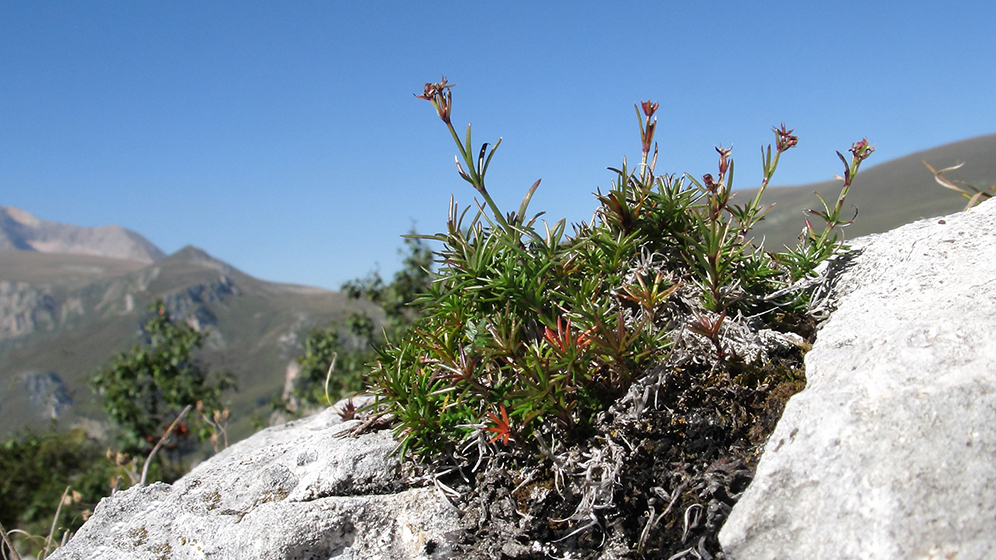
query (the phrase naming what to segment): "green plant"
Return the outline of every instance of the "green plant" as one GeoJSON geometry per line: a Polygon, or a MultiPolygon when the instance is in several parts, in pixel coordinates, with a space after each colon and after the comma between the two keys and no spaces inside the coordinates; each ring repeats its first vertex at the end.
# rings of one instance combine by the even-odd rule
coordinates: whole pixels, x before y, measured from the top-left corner
{"type": "MultiPolygon", "coordinates": [[[[340,330],[331,324],[312,330],[304,343],[303,354],[296,360],[302,368],[295,383],[292,401],[280,402],[278,406],[288,411],[297,411],[299,404],[307,407],[328,405],[363,388],[369,366],[377,357],[376,348],[389,338],[397,338],[403,335],[419,315],[418,297],[426,291],[431,278],[432,254],[424,241],[416,237],[405,237],[402,268],[395,273],[390,283],[386,284],[377,271],[364,278],[351,280],[343,284],[342,289],[352,299],[366,299],[378,305],[384,313],[384,323],[379,326],[364,312],[353,313],[345,319],[346,335],[340,335],[340,330]]],[[[417,235],[413,229],[409,235],[417,235]]]]}
{"type": "Polygon", "coordinates": [[[17,538],[22,551],[41,558],[59,545],[62,539],[78,529],[100,499],[109,493],[108,481],[117,473],[114,465],[104,459],[105,452],[98,442],[90,438],[79,428],[63,433],[51,431],[41,433],[25,432],[0,443],[0,512],[0,531],[6,526],[11,539],[17,538]]]}
{"type": "Polygon", "coordinates": [[[349,281],[343,284],[342,289],[352,299],[366,299],[378,305],[384,311],[385,319],[382,333],[375,332],[372,321],[364,314],[353,314],[347,320],[347,325],[353,335],[360,339],[368,341],[371,347],[379,345],[386,339],[395,339],[403,335],[420,314],[419,297],[427,291],[431,278],[433,255],[426,243],[421,239],[413,227],[404,239],[405,249],[398,252],[403,255],[402,268],[397,271],[389,284],[385,284],[378,272],[372,272],[366,278],[349,281]]]}
{"type": "MultiPolygon", "coordinates": [[[[342,396],[361,389],[364,364],[372,359],[373,355],[369,349],[365,348],[344,349],[340,341],[338,330],[332,325],[321,328],[313,329],[304,343],[304,352],[296,361],[301,367],[295,386],[293,395],[296,402],[288,404],[290,409],[297,410],[298,405],[311,406],[324,406],[335,402],[342,396]],[[336,383],[330,387],[333,378],[336,383]]],[[[361,343],[365,347],[368,339],[364,338],[361,343]]]]}
{"type": "Polygon", "coordinates": [[[794,282],[811,275],[818,265],[844,246],[842,233],[838,229],[850,224],[853,220],[843,220],[841,216],[845,199],[862,162],[874,152],[874,146],[869,144],[866,138],[852,145],[850,162],[839,150],[836,154],[844,165],[844,176],[835,176],[844,182],[836,203],[831,207],[819,194],[815,193],[823,206],[823,210],[807,210],[810,214],[821,219],[823,226],[817,229],[807,217],[805,231],[797,248],[773,257],[788,272],[790,281],[794,282]]]}
{"type": "MultiPolygon", "coordinates": [[[[227,420],[227,413],[221,402],[221,393],[235,385],[230,375],[212,375],[196,359],[193,353],[203,345],[203,334],[186,324],[174,320],[161,300],[149,307],[154,314],[143,327],[143,344],[135,344],[130,351],[114,356],[110,366],[93,377],[90,383],[102,400],[102,407],[110,419],[118,425],[122,451],[131,455],[144,455],[161,442],[164,428],[177,419],[184,407],[195,407],[205,419],[205,411],[219,411],[218,420],[227,420]]],[[[202,422],[195,418],[176,426],[174,431],[182,437],[192,433],[204,440],[216,433],[221,424],[202,422]]]]}
{"type": "Polygon", "coordinates": [[[441,243],[436,272],[427,292],[416,300],[423,311],[406,335],[382,347],[371,378],[379,401],[395,418],[400,451],[432,456],[451,453],[463,440],[476,441],[481,449],[492,443],[529,445],[537,434],[556,431],[569,440],[590,432],[595,415],[623,393],[638,376],[661,361],[685,332],[702,334],[716,350],[716,365],[738,358],[722,346],[724,320],[732,314],[762,316],[776,308],[781,315],[805,313],[808,291],[783,289],[814,272],[816,265],[842,246],[840,208],[861,162],[872,151],[865,140],[854,145],[842,192],[834,208],[812,213],[827,222],[819,233],[812,225],[794,252],[772,256],[754,244],[748,232],[765,214],[759,202],[782,154],[798,142],[786,127],[776,128],[776,149],[763,152],[764,175],[761,191],[744,207],[732,203],[733,162],[728,149],[719,148],[719,174],[698,179],[655,174],[657,150],[653,142],[658,104],[647,101],[637,106],[642,146],[641,163],[631,171],[624,161],[607,193],[595,193],[599,206],[592,222],[575,225],[568,236],[566,221],[537,224],[540,214],[528,216],[528,205],[540,181],[527,191],[517,211],[503,214],[486,188],[485,175],[501,140],[474,152],[469,124],[462,140],[451,123],[453,85],[444,80],[426,85],[419,98],[430,102],[456,142],[458,174],[484,199],[472,214],[451,199],[446,232],[424,237],[441,243]]]}

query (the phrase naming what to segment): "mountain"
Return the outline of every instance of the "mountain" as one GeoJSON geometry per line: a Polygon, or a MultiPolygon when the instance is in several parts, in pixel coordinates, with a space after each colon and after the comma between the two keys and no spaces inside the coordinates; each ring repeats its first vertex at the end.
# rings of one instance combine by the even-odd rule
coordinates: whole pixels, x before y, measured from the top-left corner
{"type": "MultiPolygon", "coordinates": [[[[883,232],[918,219],[943,215],[962,210],[968,201],[960,195],[937,184],[932,173],[923,165],[924,160],[937,170],[965,162],[963,168],[944,174],[947,178],[962,180],[984,190],[996,184],[996,133],[948,144],[873,165],[875,155],[865,162],[856,179],[845,202],[844,218],[850,218],[857,208],[858,214],[853,224],[844,229],[847,238],[883,232]]],[[[822,209],[819,200],[812,194],[816,190],[831,206],[836,201],[842,182],[832,180],[800,186],[768,188],[762,198],[762,204],[776,204],[754,231],[756,237],[766,236],[765,248],[779,251],[786,245],[795,246],[795,241],[804,226],[805,209],[822,209]]],[[[736,190],[735,203],[743,204],[756,194],[756,189],[736,190]]],[[[842,174],[842,164],[838,163],[837,174],[842,174]]],[[[821,225],[816,217],[815,227],[821,225]]],[[[783,156],[791,158],[791,151],[783,156]]]]}
{"type": "Polygon", "coordinates": [[[7,241],[29,245],[25,250],[0,250],[0,438],[27,425],[42,429],[54,419],[62,428],[83,422],[92,432],[104,427],[105,417],[86,381],[110,362],[112,356],[136,343],[141,327],[149,317],[148,306],[158,297],[165,301],[172,314],[208,334],[201,357],[211,369],[226,370],[236,375],[239,391],[228,395],[233,418],[229,431],[230,442],[254,432],[253,423],[269,415],[269,398],[283,388],[286,366],[302,352],[302,343],[312,327],[341,322],[353,311],[364,310],[377,320],[379,311],[367,302],[349,300],[344,294],[310,287],[267,282],[252,277],[192,246],[162,258],[139,242],[129,246],[121,240],[145,240],[121,228],[93,228],[110,233],[103,237],[81,228],[33,220],[6,207],[2,216],[24,227],[4,229],[7,241]],[[134,261],[93,255],[99,251],[136,256],[134,261]],[[42,252],[30,242],[45,248],[42,252]]]}
{"type": "Polygon", "coordinates": [[[0,251],[30,251],[42,253],[75,254],[98,256],[135,261],[150,264],[162,259],[165,255],[161,250],[139,234],[116,225],[88,228],[42,220],[18,208],[0,206],[0,251]]]}

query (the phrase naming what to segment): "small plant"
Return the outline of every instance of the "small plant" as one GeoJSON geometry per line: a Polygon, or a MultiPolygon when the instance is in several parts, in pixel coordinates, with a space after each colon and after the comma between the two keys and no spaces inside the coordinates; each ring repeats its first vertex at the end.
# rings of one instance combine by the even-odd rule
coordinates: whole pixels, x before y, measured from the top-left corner
{"type": "MultiPolygon", "coordinates": [[[[68,485],[63,492],[60,498],[48,532],[47,536],[35,535],[23,530],[15,529],[7,532],[0,523],[0,534],[3,538],[0,547],[0,557],[6,559],[8,550],[13,558],[21,559],[10,537],[16,534],[21,536],[30,543],[30,547],[35,551],[35,557],[39,560],[44,559],[61,546],[65,545],[72,536],[72,531],[59,525],[63,506],[70,506],[83,503],[83,496],[68,485]],[[61,539],[55,537],[61,531],[61,539]]],[[[92,512],[84,509],[81,516],[84,522],[92,512]]]]}
{"type": "Polygon", "coordinates": [[[412,452],[427,457],[447,456],[467,445],[483,450],[489,445],[539,445],[542,433],[568,441],[590,433],[597,414],[623,394],[636,379],[663,361],[684,335],[702,336],[714,350],[710,359],[716,368],[742,357],[722,340],[732,317],[805,314],[809,291],[788,289],[843,245],[838,229],[843,202],[861,163],[873,150],[864,140],[853,145],[851,162],[845,161],[844,187],[834,207],[810,212],[826,223],[821,230],[807,220],[807,232],[794,250],[775,256],[754,244],[749,231],[765,215],[760,200],[775,171],[780,156],[799,141],[784,125],[775,129],[775,147],[763,152],[763,182],[759,193],[744,206],[733,204],[733,160],[729,149],[719,148],[718,174],[703,177],[655,175],[657,148],[653,141],[658,104],[647,101],[637,105],[642,147],[641,164],[631,171],[624,161],[608,191],[594,194],[599,206],[591,223],[576,224],[568,235],[565,219],[549,225],[527,211],[539,181],[530,186],[516,212],[500,211],[485,184],[486,174],[501,140],[474,150],[469,124],[462,138],[451,123],[453,85],[444,80],[426,85],[419,98],[429,101],[457,144],[456,171],[484,201],[462,210],[451,198],[446,232],[424,237],[442,244],[429,290],[417,300],[423,312],[405,336],[382,347],[371,378],[380,404],[395,417],[400,453],[412,452]]]}
{"type": "Polygon", "coordinates": [[[214,409],[211,413],[211,418],[208,417],[208,411],[203,401],[197,401],[196,405],[196,409],[203,422],[208,425],[211,429],[210,441],[215,453],[228,447],[227,426],[230,419],[230,411],[226,408],[220,410],[214,409]]]}
{"type": "Polygon", "coordinates": [[[772,256],[787,270],[791,283],[810,276],[817,266],[843,247],[843,237],[839,229],[850,224],[854,220],[843,220],[841,216],[845,199],[862,162],[874,152],[874,146],[869,144],[866,138],[852,145],[850,162],[839,150],[836,154],[844,165],[844,176],[834,176],[843,182],[843,186],[835,204],[831,207],[819,194],[814,192],[823,206],[823,210],[808,210],[809,214],[819,218],[823,223],[822,228],[817,228],[807,217],[806,224],[800,243],[796,249],[772,256]]]}

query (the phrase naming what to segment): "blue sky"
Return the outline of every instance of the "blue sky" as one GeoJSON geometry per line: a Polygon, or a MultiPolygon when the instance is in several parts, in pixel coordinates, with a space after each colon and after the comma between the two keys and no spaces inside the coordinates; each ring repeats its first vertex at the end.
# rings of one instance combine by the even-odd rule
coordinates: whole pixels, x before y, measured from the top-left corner
{"type": "Polygon", "coordinates": [[[872,164],[952,141],[996,132],[996,2],[789,2],[40,2],[5,1],[0,6],[0,204],[19,207],[45,219],[90,226],[119,224],[143,234],[168,253],[192,244],[262,279],[334,288],[377,267],[387,277],[399,266],[400,237],[415,222],[423,234],[443,228],[449,195],[468,205],[474,193],[455,173],[452,140],[428,103],[411,96],[444,74],[455,84],[453,118],[459,129],[473,122],[475,144],[505,138],[489,171],[489,186],[501,207],[513,210],[532,181],[543,180],[531,208],[555,219],[588,220],[595,207],[590,192],[608,187],[612,174],[604,168],[639,158],[635,101],[658,100],[659,172],[713,173],[716,145],[733,146],[739,187],[759,183],[759,147],[772,141],[771,126],[784,122],[800,136],[799,146],[784,156],[774,183],[787,186],[827,179],[839,171],[835,152],[866,136],[878,146],[872,164]]]}

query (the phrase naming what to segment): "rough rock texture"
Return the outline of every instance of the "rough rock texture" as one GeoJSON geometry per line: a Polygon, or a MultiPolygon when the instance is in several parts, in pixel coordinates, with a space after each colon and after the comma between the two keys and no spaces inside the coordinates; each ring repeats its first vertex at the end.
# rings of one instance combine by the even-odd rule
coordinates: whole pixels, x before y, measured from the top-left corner
{"type": "Polygon", "coordinates": [[[265,430],[205,462],[172,485],[160,483],[132,488],[101,501],[93,516],[66,546],[57,550],[51,560],[161,560],[209,558],[295,559],[448,558],[457,527],[455,509],[437,496],[434,488],[405,488],[399,460],[391,454],[396,444],[387,429],[355,437],[341,436],[358,421],[341,422],[332,407],[317,416],[265,430]]]}
{"type": "Polygon", "coordinates": [[[844,266],[837,289],[837,309],[819,333],[812,351],[806,356],[807,388],[790,400],[759,464],[754,481],[734,508],[719,537],[725,551],[737,560],[852,558],[872,559],[941,558],[975,559],[996,558],[996,339],[991,335],[996,318],[996,200],[966,212],[922,221],[853,243],[860,253],[844,266]]]}

